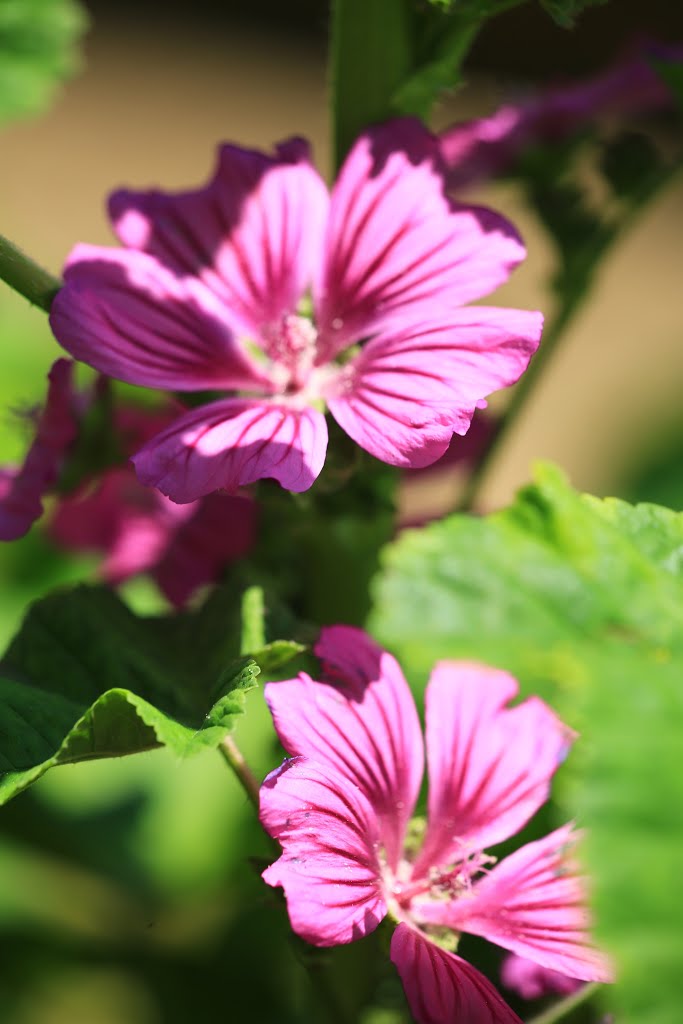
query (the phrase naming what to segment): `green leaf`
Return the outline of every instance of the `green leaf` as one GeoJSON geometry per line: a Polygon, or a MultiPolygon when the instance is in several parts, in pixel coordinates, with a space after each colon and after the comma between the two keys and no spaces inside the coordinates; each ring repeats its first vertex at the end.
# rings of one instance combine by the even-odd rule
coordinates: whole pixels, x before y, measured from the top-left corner
{"type": "Polygon", "coordinates": [[[652,60],[652,65],[670,89],[678,107],[679,113],[683,114],[683,67],[679,60],[667,60],[661,59],[652,60]]]}
{"type": "Polygon", "coordinates": [[[683,770],[680,765],[683,722],[683,515],[654,505],[633,506],[615,499],[600,500],[573,492],[557,469],[545,466],[509,508],[483,519],[455,516],[420,531],[407,532],[385,550],[371,626],[378,639],[394,651],[412,678],[424,681],[435,660],[447,657],[473,658],[508,669],[520,679],[523,693],[541,693],[582,734],[565,772],[560,794],[568,812],[589,829],[587,856],[594,879],[600,941],[616,955],[620,981],[609,998],[626,1024],[674,1024],[678,1017],[679,967],[683,953],[679,907],[675,902],[683,837],[683,770]]]}
{"type": "Polygon", "coordinates": [[[451,18],[446,24],[438,26],[440,31],[429,50],[429,56],[399,87],[392,98],[392,107],[394,111],[427,119],[435,101],[444,90],[452,91],[461,84],[461,65],[481,25],[480,20],[471,18],[457,19],[451,18]]]}
{"type": "Polygon", "coordinates": [[[184,757],[219,744],[243,709],[245,693],[254,685],[260,668],[252,658],[237,658],[238,639],[232,598],[219,590],[199,611],[161,618],[137,619],[113,593],[103,588],[79,587],[69,592],[57,593],[33,605],[0,665],[0,773],[0,802],[6,801],[55,765],[88,759],[123,755],[163,745],[184,757]]]}
{"type": "Polygon", "coordinates": [[[79,63],[77,43],[87,24],[85,12],[76,0],[4,0],[0,5],[0,122],[37,113],[47,105],[57,84],[75,72],[79,63]]]}

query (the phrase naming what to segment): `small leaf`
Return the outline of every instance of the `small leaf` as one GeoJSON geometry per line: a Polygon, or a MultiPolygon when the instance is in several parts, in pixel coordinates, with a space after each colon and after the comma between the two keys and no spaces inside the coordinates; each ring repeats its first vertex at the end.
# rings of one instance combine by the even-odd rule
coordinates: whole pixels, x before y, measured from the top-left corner
{"type": "Polygon", "coordinates": [[[0,5],[0,122],[40,112],[47,105],[57,84],[75,72],[78,66],[77,43],[87,24],[85,12],[76,0],[4,0],[0,5]]]}

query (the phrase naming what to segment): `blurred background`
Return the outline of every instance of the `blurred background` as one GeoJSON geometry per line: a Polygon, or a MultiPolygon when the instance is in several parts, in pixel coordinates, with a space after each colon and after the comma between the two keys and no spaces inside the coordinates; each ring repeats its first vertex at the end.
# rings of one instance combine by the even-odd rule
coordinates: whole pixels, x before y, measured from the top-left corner
{"type": "MultiPolygon", "coordinates": [[[[233,1001],[236,988],[252,979],[277,1021],[279,993],[303,984],[296,951],[278,973],[263,969],[269,941],[277,942],[283,923],[264,895],[250,857],[268,853],[235,782],[213,752],[181,765],[164,751],[138,757],[59,769],[3,809],[0,818],[0,1021],[4,1024],[136,1024],[252,1018],[233,1001]]],[[[4,128],[0,179],[2,231],[55,274],[75,241],[112,242],[104,210],[106,194],[117,186],[178,188],[199,184],[210,174],[218,140],[265,147],[293,133],[311,138],[320,169],[329,171],[325,68],[327,13],[323,0],[146,5],[92,0],[82,68],[46,114],[4,128]]],[[[527,477],[532,459],[549,458],[564,467],[576,487],[598,494],[618,493],[676,503],[683,490],[680,448],[683,315],[681,292],[683,189],[678,181],[663,190],[609,253],[590,296],[487,475],[483,505],[500,506],[527,477]]],[[[592,73],[609,63],[637,36],[672,41],[683,38],[683,9],[669,0],[615,0],[586,12],[573,32],[559,29],[535,3],[499,17],[483,32],[467,63],[467,85],[437,111],[437,126],[489,112],[505,97],[592,73]]],[[[21,458],[28,435],[15,411],[28,409],[44,397],[46,371],[59,353],[42,314],[0,285],[0,330],[2,342],[0,463],[21,458]]],[[[87,560],[64,559],[36,532],[0,551],[0,640],[10,638],[29,599],[63,580],[80,578],[93,567],[87,560]]],[[[553,244],[514,183],[490,185],[467,196],[497,208],[521,228],[529,257],[494,302],[550,311],[549,281],[557,262],[553,244]]],[[[265,774],[278,758],[257,696],[239,737],[258,774],[265,774]]],[[[432,485],[427,499],[445,509],[457,495],[458,477],[447,474],[432,485]]],[[[424,495],[413,491],[405,496],[409,515],[419,515],[424,495]]],[[[401,1018],[384,1015],[364,1024],[381,1024],[401,1018]]]]}

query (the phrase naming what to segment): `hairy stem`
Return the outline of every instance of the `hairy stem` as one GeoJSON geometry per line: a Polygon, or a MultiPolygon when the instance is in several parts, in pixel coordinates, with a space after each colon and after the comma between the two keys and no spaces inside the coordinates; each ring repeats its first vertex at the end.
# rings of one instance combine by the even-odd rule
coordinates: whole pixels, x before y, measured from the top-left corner
{"type": "Polygon", "coordinates": [[[49,312],[52,301],[61,286],[61,281],[50,274],[28,257],[16,246],[0,234],[0,278],[31,303],[49,312]]]}
{"type": "Polygon", "coordinates": [[[584,985],[577,991],[559,1001],[549,1008],[531,1019],[527,1024],[555,1024],[571,1013],[577,1008],[590,1000],[595,993],[600,987],[598,983],[590,983],[584,985]]]}

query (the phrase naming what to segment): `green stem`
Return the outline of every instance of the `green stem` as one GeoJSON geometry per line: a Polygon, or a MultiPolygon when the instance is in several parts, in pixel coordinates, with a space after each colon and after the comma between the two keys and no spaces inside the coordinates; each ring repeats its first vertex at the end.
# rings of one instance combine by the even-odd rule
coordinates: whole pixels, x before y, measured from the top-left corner
{"type": "Polygon", "coordinates": [[[330,973],[327,965],[319,959],[310,960],[305,966],[319,1004],[325,1011],[330,1024],[352,1024],[344,1006],[340,1001],[339,994],[331,982],[330,973]]]}
{"type": "Polygon", "coordinates": [[[577,991],[561,1000],[530,1020],[527,1024],[555,1024],[580,1006],[589,1001],[600,987],[599,983],[590,983],[584,985],[577,991]]]}
{"type": "Polygon", "coordinates": [[[392,99],[401,83],[408,77],[413,67],[414,25],[412,3],[405,0],[333,0],[331,20],[330,55],[331,83],[331,115],[333,127],[334,167],[338,169],[354,139],[367,125],[393,116],[392,99]]]}
{"type": "Polygon", "coordinates": [[[224,738],[219,747],[221,753],[235,775],[250,801],[258,812],[259,806],[259,783],[247,763],[243,755],[232,737],[228,735],[224,738]]]}
{"type": "Polygon", "coordinates": [[[31,303],[49,312],[53,298],[61,286],[61,281],[43,269],[4,236],[0,235],[0,278],[31,303]]]}

